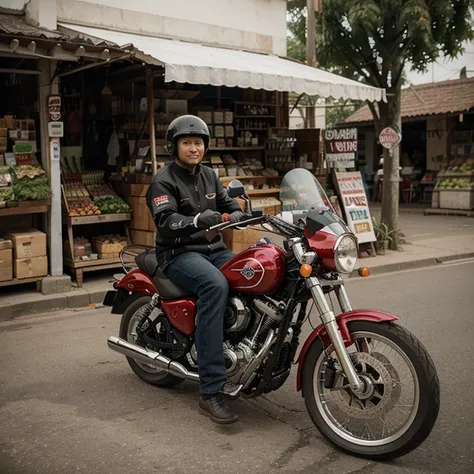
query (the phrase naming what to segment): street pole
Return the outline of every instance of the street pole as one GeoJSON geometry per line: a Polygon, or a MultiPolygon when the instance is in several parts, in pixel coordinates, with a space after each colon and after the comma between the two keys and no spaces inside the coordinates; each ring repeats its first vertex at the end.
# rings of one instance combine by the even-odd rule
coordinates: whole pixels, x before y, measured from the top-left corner
{"type": "MultiPolygon", "coordinates": [[[[315,12],[314,0],[307,0],[307,24],[306,45],[307,65],[311,67],[315,67],[315,43],[316,25],[314,12],[315,12]]],[[[306,108],[307,118],[307,124],[308,128],[315,128],[315,108],[312,103],[306,108]]]]}

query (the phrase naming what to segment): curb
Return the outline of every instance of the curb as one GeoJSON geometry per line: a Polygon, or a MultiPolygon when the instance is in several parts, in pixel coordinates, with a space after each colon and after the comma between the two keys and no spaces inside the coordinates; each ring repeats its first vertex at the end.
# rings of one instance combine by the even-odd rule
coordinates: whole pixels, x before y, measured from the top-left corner
{"type": "Polygon", "coordinates": [[[109,287],[103,290],[96,289],[89,291],[85,289],[75,289],[71,292],[48,295],[44,295],[39,292],[22,297],[18,302],[0,302],[0,322],[6,322],[23,317],[33,316],[39,314],[54,312],[59,310],[72,309],[87,308],[87,306],[92,304],[97,305],[101,304],[109,287]]]}
{"type": "MultiPolygon", "coordinates": [[[[445,257],[437,258],[434,257],[411,261],[382,265],[373,267],[367,266],[370,269],[371,275],[378,275],[397,271],[417,269],[418,268],[427,268],[441,264],[470,258],[474,258],[474,252],[467,253],[450,255],[445,257]]],[[[361,278],[358,273],[358,269],[352,272],[349,277],[350,279],[355,278],[361,278]]]]}

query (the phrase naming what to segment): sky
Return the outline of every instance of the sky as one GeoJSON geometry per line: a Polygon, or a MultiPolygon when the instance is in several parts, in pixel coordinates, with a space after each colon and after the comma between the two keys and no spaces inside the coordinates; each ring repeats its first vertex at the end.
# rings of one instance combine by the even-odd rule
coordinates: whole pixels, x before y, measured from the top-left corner
{"type": "Polygon", "coordinates": [[[459,78],[460,70],[466,65],[468,77],[474,77],[474,42],[470,42],[465,44],[465,51],[463,55],[454,60],[450,60],[446,58],[441,58],[436,62],[430,65],[427,73],[421,74],[416,72],[410,71],[408,65],[405,70],[408,82],[415,85],[426,83],[437,82],[459,78]]]}

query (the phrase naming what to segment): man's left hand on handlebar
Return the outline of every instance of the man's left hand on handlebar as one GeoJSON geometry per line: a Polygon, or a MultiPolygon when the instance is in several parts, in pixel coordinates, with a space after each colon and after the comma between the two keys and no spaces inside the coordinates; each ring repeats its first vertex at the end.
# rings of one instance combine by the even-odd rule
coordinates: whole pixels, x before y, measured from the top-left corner
{"type": "Polygon", "coordinates": [[[230,216],[229,222],[232,224],[234,224],[240,222],[249,217],[248,215],[241,211],[234,211],[230,216]]]}

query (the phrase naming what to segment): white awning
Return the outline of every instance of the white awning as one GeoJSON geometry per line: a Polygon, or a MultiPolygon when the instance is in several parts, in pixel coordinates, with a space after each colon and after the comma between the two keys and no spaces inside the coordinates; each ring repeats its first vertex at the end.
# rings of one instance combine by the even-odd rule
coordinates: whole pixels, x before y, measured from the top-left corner
{"type": "Polygon", "coordinates": [[[207,46],[195,43],[159,38],[75,25],[60,24],[69,31],[74,30],[86,36],[95,44],[101,44],[102,40],[129,47],[130,43],[138,50],[137,57],[151,64],[159,64],[165,66],[165,81],[185,83],[258,89],[273,91],[304,93],[326,97],[375,101],[386,100],[385,90],[366,85],[319,69],[313,68],[289,59],[284,59],[274,55],[247,52],[230,49],[207,46]]]}

